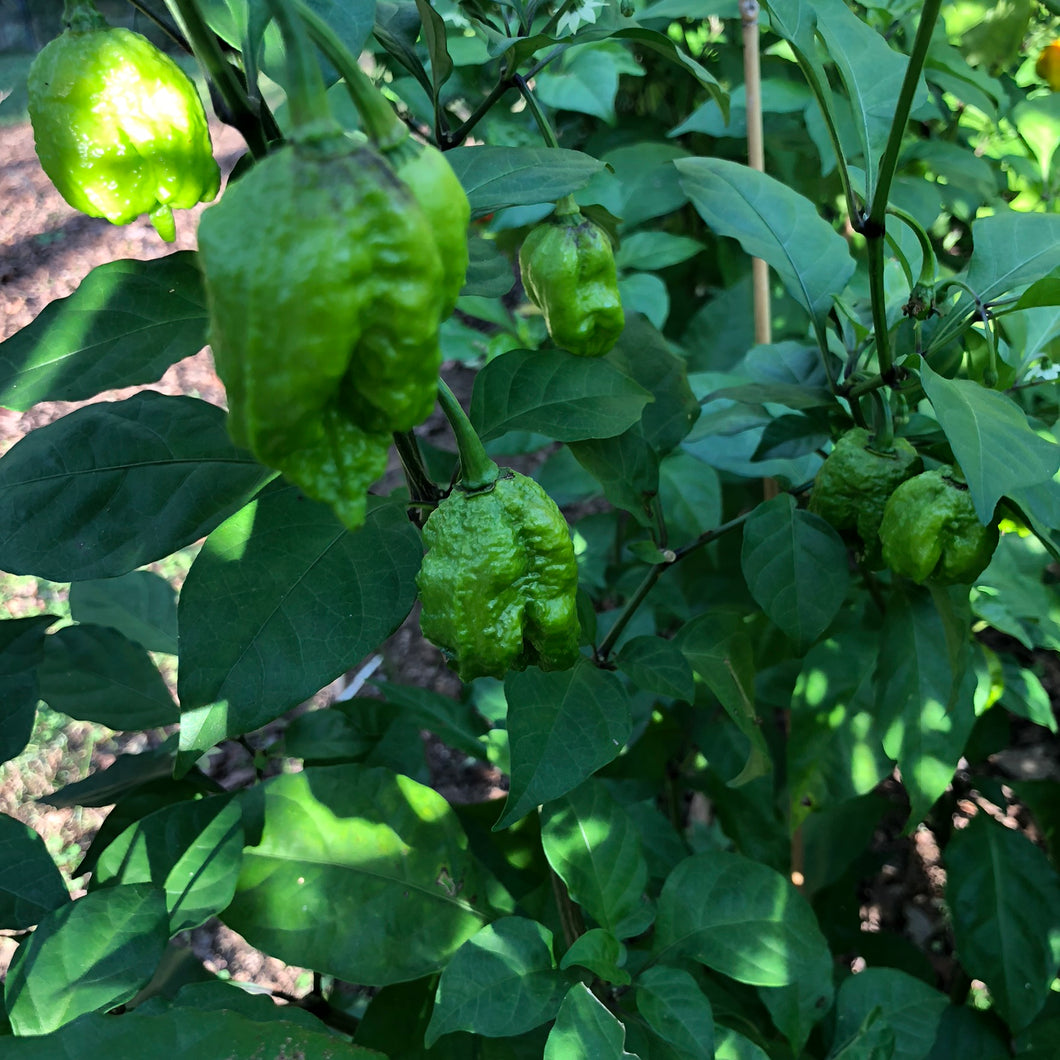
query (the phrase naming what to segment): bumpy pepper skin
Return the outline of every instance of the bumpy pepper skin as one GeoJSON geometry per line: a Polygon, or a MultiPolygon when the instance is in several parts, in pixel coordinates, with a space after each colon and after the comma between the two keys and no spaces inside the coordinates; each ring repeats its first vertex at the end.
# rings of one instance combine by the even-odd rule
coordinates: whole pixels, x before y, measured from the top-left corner
{"type": "Polygon", "coordinates": [[[921,471],[921,460],[915,449],[904,439],[896,438],[890,452],[873,449],[871,434],[865,428],[853,428],[839,439],[816,476],[809,507],[840,531],[857,531],[869,558],[878,557],[879,531],[886,502],[893,491],[904,481],[921,471]]]}
{"type": "Polygon", "coordinates": [[[999,533],[996,523],[985,526],[978,519],[971,496],[966,487],[952,479],[949,467],[921,473],[901,484],[887,501],[880,530],[884,561],[891,570],[918,583],[949,584],[967,584],[973,582],[988,565],[999,540],[999,533]]]}
{"type": "Polygon", "coordinates": [[[536,481],[504,469],[492,490],[470,493],[457,487],[429,517],[423,531],[427,551],[417,580],[423,609],[419,620],[425,637],[442,649],[465,682],[484,675],[501,678],[510,670],[522,670],[531,664],[552,671],[571,667],[578,659],[579,629],[576,604],[578,574],[570,533],[561,512],[536,481]]]}
{"type": "Polygon", "coordinates": [[[122,225],[147,212],[162,238],[171,242],[175,236],[172,208],[187,208],[216,197],[220,181],[203,106],[195,88],[183,71],[144,37],[125,28],[110,28],[100,20],[93,29],[71,28],[49,43],[35,59],[28,74],[29,111],[41,166],[65,200],[78,211],[122,225]]]}
{"type": "Polygon", "coordinates": [[[345,140],[285,146],[256,165],[203,214],[197,238],[210,315],[210,339],[217,369],[228,393],[230,434],[266,464],[279,469],[314,497],[332,503],[351,529],[363,519],[365,487],[382,471],[390,432],[408,430],[425,420],[434,407],[441,355],[438,343],[442,267],[429,223],[393,170],[372,148],[345,140]]]}
{"type": "Polygon", "coordinates": [[[465,282],[469,259],[468,234],[470,206],[462,185],[443,154],[433,146],[406,142],[386,155],[399,178],[406,184],[430,223],[441,258],[443,270],[442,288],[444,297],[442,313],[445,319],[451,314],[465,282]]]}
{"type": "Polygon", "coordinates": [[[618,289],[616,269],[611,243],[601,228],[578,214],[556,216],[532,230],[521,247],[519,259],[524,286],[531,301],[543,311],[549,334],[557,345],[576,355],[594,357],[603,355],[614,346],[624,327],[624,316],[618,289]]]}

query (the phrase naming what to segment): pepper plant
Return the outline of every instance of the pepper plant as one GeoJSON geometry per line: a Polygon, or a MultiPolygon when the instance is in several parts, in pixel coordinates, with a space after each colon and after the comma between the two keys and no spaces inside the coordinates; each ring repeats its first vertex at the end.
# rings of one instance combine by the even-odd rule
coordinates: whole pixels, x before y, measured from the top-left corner
{"type": "MultiPolygon", "coordinates": [[[[1060,1053],[1060,900],[1055,652],[1060,648],[1057,354],[1060,348],[1059,100],[1049,86],[1055,5],[821,0],[657,1],[133,0],[201,64],[217,116],[240,131],[248,149],[201,220],[199,249],[105,264],[0,346],[0,397],[14,411],[58,399],[85,404],[23,438],[0,458],[0,568],[71,585],[69,610],[0,623],[0,751],[17,765],[39,707],[161,739],[46,797],[51,806],[113,806],[76,870],[77,899],[33,830],[0,816],[0,926],[19,940],[3,989],[0,1054],[13,1060],[157,1055],[708,1059],[1053,1057],[1060,1053]],[[210,975],[178,940],[215,917],[263,952],[314,973],[310,994],[280,1006],[210,975]],[[432,789],[422,733],[501,781],[505,798],[463,805],[432,789]],[[150,389],[164,370],[212,342],[229,409],[150,389]],[[879,900],[887,881],[928,851],[927,934],[879,900]],[[430,688],[407,684],[390,635],[421,618],[440,677],[430,688]],[[307,700],[380,653],[386,678],[308,711],[307,700]],[[210,769],[213,750],[230,744],[254,755],[255,781],[235,787],[210,769]],[[195,545],[178,597],[142,568],[195,545]],[[454,442],[428,445],[422,426],[438,398],[454,442]],[[1029,742],[1053,768],[1036,775],[1016,768],[1029,742]],[[444,381],[473,381],[463,406],[444,381]],[[177,669],[175,698],[156,665],[177,669]]],[[[43,77],[34,130],[50,176],[78,209],[112,178],[84,162],[58,176],[46,159],[62,119],[43,77]]],[[[91,4],[70,0],[64,63],[84,54],[91,4]]],[[[155,111],[138,154],[153,161],[174,132],[155,111]]],[[[153,191],[129,210],[170,209],[153,191]]],[[[180,208],[214,193],[203,179],[180,208]]]]}

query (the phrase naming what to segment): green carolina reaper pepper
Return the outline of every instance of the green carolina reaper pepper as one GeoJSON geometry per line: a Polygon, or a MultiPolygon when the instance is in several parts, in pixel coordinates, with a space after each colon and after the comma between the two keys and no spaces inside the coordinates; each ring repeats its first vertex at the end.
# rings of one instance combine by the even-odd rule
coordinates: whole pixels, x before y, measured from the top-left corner
{"type": "Polygon", "coordinates": [[[434,407],[441,354],[437,338],[443,300],[442,267],[429,224],[408,190],[373,148],[338,135],[285,146],[258,163],[203,215],[199,229],[199,248],[210,312],[210,339],[218,372],[229,396],[229,433],[267,465],[280,469],[311,496],[332,504],[351,529],[363,523],[366,487],[383,471],[391,432],[409,430],[426,419],[434,407]]]}
{"type": "Polygon", "coordinates": [[[575,210],[565,209],[532,230],[520,249],[519,260],[524,286],[531,301],[543,311],[549,334],[557,345],[576,355],[594,357],[603,355],[614,346],[624,327],[624,316],[618,288],[616,268],[610,240],[602,229],[575,210]]]}
{"type": "Polygon", "coordinates": [[[856,531],[870,559],[879,557],[879,529],[886,502],[897,486],[921,470],[921,459],[909,442],[900,438],[895,439],[890,450],[874,449],[872,435],[865,428],[854,428],[840,437],[816,476],[809,507],[839,531],[856,531]]]}
{"type": "Polygon", "coordinates": [[[147,212],[158,233],[168,242],[176,238],[172,208],[187,208],[216,197],[220,181],[203,106],[192,82],[174,62],[142,36],[124,28],[111,28],[88,2],[68,4],[69,29],[46,46],[32,63],[28,77],[28,106],[37,152],[43,169],[65,200],[79,211],[122,225],[147,212]]]}
{"type": "Polygon", "coordinates": [[[429,517],[422,531],[427,550],[417,581],[422,605],[420,624],[424,636],[443,650],[465,682],[481,676],[503,677],[509,670],[535,665],[547,671],[571,667],[578,658],[579,628],[576,605],[578,573],[570,534],[564,516],[537,482],[510,470],[502,470],[493,487],[472,492],[458,486],[429,517]]]}
{"type": "Polygon", "coordinates": [[[983,525],[979,520],[970,494],[965,484],[954,477],[952,469],[944,467],[917,475],[898,486],[886,504],[880,529],[884,562],[891,570],[918,583],[957,584],[973,582],[989,563],[999,540],[997,523],[983,525]]]}

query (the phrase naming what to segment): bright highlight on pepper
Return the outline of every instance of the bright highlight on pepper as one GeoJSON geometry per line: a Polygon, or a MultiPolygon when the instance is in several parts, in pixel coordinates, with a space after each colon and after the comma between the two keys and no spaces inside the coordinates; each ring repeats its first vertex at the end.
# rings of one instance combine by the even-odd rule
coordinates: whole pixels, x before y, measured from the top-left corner
{"type": "Polygon", "coordinates": [[[1045,47],[1040,54],[1035,67],[1037,75],[1047,82],[1053,91],[1060,90],[1060,39],[1045,47]]]}

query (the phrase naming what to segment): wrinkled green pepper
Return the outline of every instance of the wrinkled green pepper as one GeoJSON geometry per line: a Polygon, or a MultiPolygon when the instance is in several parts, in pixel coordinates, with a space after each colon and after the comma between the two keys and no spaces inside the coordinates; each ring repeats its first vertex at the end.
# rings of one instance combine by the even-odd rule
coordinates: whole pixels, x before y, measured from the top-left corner
{"type": "Polygon", "coordinates": [[[532,230],[520,248],[519,261],[524,286],[529,299],[542,310],[550,337],[560,347],[576,355],[594,357],[603,355],[614,346],[624,328],[624,318],[611,242],[603,229],[578,213],[558,213],[532,230]]]}
{"type": "Polygon", "coordinates": [[[422,606],[420,621],[423,636],[442,649],[465,682],[481,676],[503,677],[509,670],[521,670],[532,664],[546,670],[566,669],[578,659],[579,631],[576,603],[578,573],[570,533],[562,513],[535,480],[505,469],[492,488],[470,492],[458,486],[428,518],[423,531],[427,551],[417,580],[422,606]]]}
{"type": "Polygon", "coordinates": [[[392,168],[368,145],[331,135],[285,146],[258,163],[203,215],[199,229],[199,248],[210,314],[210,339],[218,371],[228,393],[230,434],[263,462],[282,471],[312,497],[331,503],[350,529],[364,522],[365,490],[383,470],[391,432],[408,430],[425,420],[434,407],[441,354],[437,338],[443,300],[441,260],[428,221],[392,168]]]}
{"type": "Polygon", "coordinates": [[[917,475],[898,486],[886,504],[880,530],[884,562],[891,570],[918,583],[961,584],[973,582],[989,563],[1000,538],[996,522],[984,525],[980,522],[967,486],[955,478],[951,469],[944,467],[917,475]]]}
{"type": "Polygon", "coordinates": [[[216,197],[221,180],[213,155],[207,120],[195,86],[176,64],[141,35],[126,29],[109,27],[89,3],[77,3],[70,20],[70,28],[43,49],[32,64],[28,76],[28,107],[38,155],[43,169],[65,200],[83,213],[122,225],[147,212],[158,233],[168,242],[176,238],[172,208],[187,208],[216,197]]]}
{"type": "Polygon", "coordinates": [[[922,467],[920,457],[909,442],[900,438],[895,439],[889,451],[873,448],[873,437],[865,428],[854,428],[840,437],[816,476],[809,507],[841,532],[856,531],[868,561],[873,564],[879,560],[879,530],[886,502],[898,485],[918,473],[922,467]]]}

